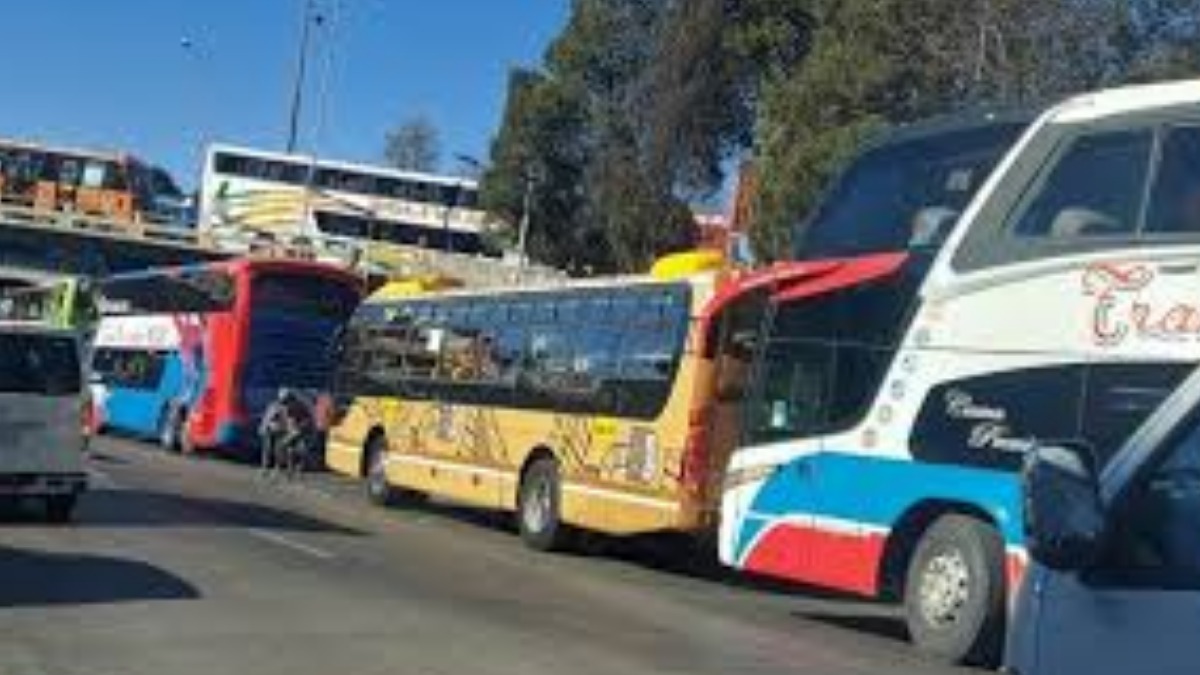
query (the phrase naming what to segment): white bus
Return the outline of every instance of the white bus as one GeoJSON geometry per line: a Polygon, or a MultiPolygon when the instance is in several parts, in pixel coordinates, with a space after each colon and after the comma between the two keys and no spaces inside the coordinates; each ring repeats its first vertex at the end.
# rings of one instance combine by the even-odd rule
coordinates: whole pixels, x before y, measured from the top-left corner
{"type": "Polygon", "coordinates": [[[774,313],[759,335],[757,390],[748,396],[744,441],[728,466],[722,509],[721,558],[736,568],[904,603],[909,633],[921,647],[950,661],[995,662],[1008,624],[1007,600],[1027,560],[1017,470],[1029,449],[1040,443],[1067,442],[1086,448],[1101,467],[1200,359],[1200,80],[1125,88],[1079,96],[1052,108],[1031,125],[959,216],[935,201],[913,200],[919,211],[885,209],[921,165],[911,161],[899,175],[859,173],[861,208],[820,209],[808,229],[810,277],[773,291],[774,313]]]}
{"type": "Polygon", "coordinates": [[[199,210],[199,227],[226,248],[249,249],[261,242],[312,245],[319,257],[358,261],[363,258],[384,259],[397,252],[419,249],[470,255],[489,253],[484,235],[491,223],[478,204],[478,184],[471,179],[395,170],[220,144],[208,148],[202,175],[199,210]]]}

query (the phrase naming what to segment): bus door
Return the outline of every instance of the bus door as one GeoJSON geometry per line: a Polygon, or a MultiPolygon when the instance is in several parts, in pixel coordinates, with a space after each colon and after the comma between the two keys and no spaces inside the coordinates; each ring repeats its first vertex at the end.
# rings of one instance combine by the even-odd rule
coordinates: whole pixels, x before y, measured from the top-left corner
{"type": "Polygon", "coordinates": [[[1033,441],[1075,439],[1091,447],[1101,464],[1183,378],[1196,357],[1200,330],[1200,173],[1200,124],[1152,127],[1135,119],[1125,124],[1067,130],[1028,151],[1031,161],[1013,171],[1026,188],[1000,191],[991,197],[953,255],[936,274],[916,326],[917,348],[929,354],[921,370],[933,369],[938,375],[917,419],[912,450],[919,459],[1013,468],[1033,441]]]}

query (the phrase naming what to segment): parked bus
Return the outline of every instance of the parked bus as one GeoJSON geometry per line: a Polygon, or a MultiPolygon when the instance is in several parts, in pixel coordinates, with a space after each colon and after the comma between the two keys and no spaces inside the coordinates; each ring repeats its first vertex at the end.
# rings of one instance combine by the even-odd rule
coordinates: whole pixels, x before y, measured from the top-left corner
{"type": "Polygon", "coordinates": [[[320,264],[295,261],[242,259],[181,268],[158,270],[109,278],[101,283],[104,316],[98,328],[92,362],[99,427],[159,440],[167,450],[221,449],[242,454],[257,450],[256,428],[262,413],[281,387],[318,394],[326,390],[333,366],[333,341],[360,300],[360,280],[346,272],[320,264]]]}
{"type": "Polygon", "coordinates": [[[713,268],[715,259],[684,256],[695,264],[687,275],[679,263],[660,265],[660,276],[622,277],[542,287],[382,294],[365,302],[348,327],[335,394],[338,419],[327,442],[327,466],[349,475],[365,477],[368,497],[380,504],[421,494],[436,494],[479,506],[516,511],[522,537],[534,549],[562,547],[571,526],[615,534],[709,531],[714,527],[721,468],[735,437],[737,405],[749,356],[737,338],[753,313],[753,292],[736,296],[718,291],[728,273],[713,268]]]}
{"type": "Polygon", "coordinates": [[[0,290],[0,320],[23,322],[37,322],[53,327],[86,331],[93,327],[98,318],[90,280],[80,277],[75,277],[48,283],[0,290]]]}
{"type": "Polygon", "coordinates": [[[282,154],[227,145],[212,145],[208,150],[203,171],[200,199],[200,227],[225,244],[252,246],[262,237],[311,243],[323,256],[385,258],[390,244],[469,254],[486,252],[485,233],[489,220],[478,204],[478,187],[474,180],[317,159],[310,156],[282,154]]]}
{"type": "Polygon", "coordinates": [[[803,253],[818,274],[774,289],[770,317],[760,333],[754,391],[748,396],[744,442],[731,458],[725,485],[720,546],[723,561],[739,569],[904,602],[909,633],[919,646],[950,661],[995,661],[1007,622],[1006,600],[1025,565],[1020,492],[1013,470],[1034,443],[1069,441],[1087,446],[1100,466],[1200,358],[1200,81],[1116,89],[1070,99],[1040,116],[1008,153],[960,216],[937,201],[901,198],[913,182],[935,186],[978,181],[986,172],[973,170],[959,179],[953,163],[919,161],[947,143],[952,155],[970,150],[973,132],[937,136],[917,145],[884,146],[862,156],[808,226],[803,253]],[[889,173],[887,158],[898,150],[915,158],[889,173]]]}
{"type": "Polygon", "coordinates": [[[69,212],[105,218],[126,223],[182,224],[186,198],[165,169],[147,164],[131,155],[52,147],[0,139],[0,203],[24,207],[45,212],[69,212]]]}

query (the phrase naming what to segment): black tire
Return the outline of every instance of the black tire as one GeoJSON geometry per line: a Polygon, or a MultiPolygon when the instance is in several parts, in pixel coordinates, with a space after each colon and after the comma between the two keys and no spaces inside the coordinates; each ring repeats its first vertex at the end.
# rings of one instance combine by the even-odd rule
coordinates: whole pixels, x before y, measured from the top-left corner
{"type": "Polygon", "coordinates": [[[164,412],[159,427],[159,445],[165,451],[173,453],[184,453],[189,450],[185,430],[186,410],[179,405],[171,404],[164,412]]]}
{"type": "Polygon", "coordinates": [[[67,523],[71,521],[77,501],[77,495],[73,494],[62,494],[45,497],[45,514],[47,522],[58,524],[67,523]]]}
{"type": "Polygon", "coordinates": [[[369,502],[378,506],[390,506],[398,504],[401,500],[401,492],[389,483],[386,474],[387,443],[385,437],[377,435],[370,438],[365,449],[364,476],[364,483],[365,493],[369,502]]]}
{"type": "Polygon", "coordinates": [[[991,667],[997,665],[1002,652],[1007,615],[1006,602],[1005,550],[1002,539],[994,527],[976,518],[957,514],[940,517],[922,535],[911,558],[906,577],[904,599],[906,622],[913,641],[920,650],[946,662],[991,667]]]}
{"type": "Polygon", "coordinates": [[[517,497],[517,522],[520,535],[525,544],[534,550],[545,551],[561,550],[567,546],[570,530],[561,520],[561,485],[558,462],[552,458],[544,457],[534,461],[525,472],[522,478],[517,497]]]}

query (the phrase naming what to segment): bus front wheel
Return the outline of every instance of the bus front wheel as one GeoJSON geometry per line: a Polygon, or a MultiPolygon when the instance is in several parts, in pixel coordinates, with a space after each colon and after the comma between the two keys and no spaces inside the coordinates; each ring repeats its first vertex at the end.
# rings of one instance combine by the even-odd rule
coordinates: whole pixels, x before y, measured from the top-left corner
{"type": "Polygon", "coordinates": [[[528,547],[541,551],[561,550],[567,544],[568,528],[561,520],[561,485],[558,462],[550,457],[543,457],[535,460],[526,470],[521,480],[517,501],[517,518],[520,535],[528,547]]]}
{"type": "Polygon", "coordinates": [[[77,499],[76,494],[61,494],[50,496],[46,498],[45,507],[46,520],[51,523],[61,524],[70,522],[76,505],[77,499]]]}
{"type": "Polygon", "coordinates": [[[906,622],[914,643],[923,651],[948,662],[989,666],[996,663],[1001,652],[1006,621],[1006,584],[1004,572],[1004,544],[995,528],[979,519],[964,515],[950,514],[937,519],[923,534],[912,555],[906,577],[904,599],[906,622]]]}

